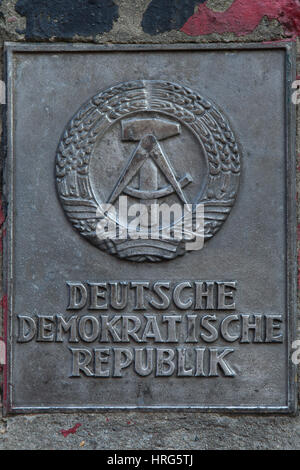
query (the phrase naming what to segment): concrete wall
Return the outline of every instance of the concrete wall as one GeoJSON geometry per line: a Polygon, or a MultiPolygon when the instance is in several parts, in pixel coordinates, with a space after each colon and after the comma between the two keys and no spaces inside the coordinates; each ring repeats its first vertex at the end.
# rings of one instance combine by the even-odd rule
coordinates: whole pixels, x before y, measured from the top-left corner
{"type": "MultiPolygon", "coordinates": [[[[279,41],[286,38],[295,40],[300,51],[300,0],[99,0],[1,0],[0,5],[0,33],[1,49],[4,41],[40,41],[51,42],[56,41],[106,43],[162,43],[193,42],[202,43],[279,41]]],[[[160,412],[154,413],[103,412],[95,414],[60,414],[10,417],[0,420],[0,449],[278,449],[300,449],[300,418],[276,416],[246,416],[218,414],[160,412]]],[[[5,206],[0,214],[0,236],[5,229],[5,206]]],[[[2,297],[1,304],[4,309],[7,301],[2,297]]],[[[3,59],[1,53],[0,65],[3,74],[3,59]]],[[[298,137],[297,150],[299,156],[300,144],[298,137]]],[[[300,222],[300,203],[297,216],[300,222]]],[[[299,191],[300,178],[297,174],[299,191]]]]}

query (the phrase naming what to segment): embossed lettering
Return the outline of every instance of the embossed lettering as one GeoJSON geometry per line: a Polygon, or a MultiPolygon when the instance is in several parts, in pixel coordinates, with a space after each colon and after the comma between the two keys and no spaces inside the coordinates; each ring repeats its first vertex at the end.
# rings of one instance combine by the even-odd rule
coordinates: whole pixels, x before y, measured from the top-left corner
{"type": "Polygon", "coordinates": [[[67,320],[61,315],[57,315],[56,318],[57,318],[56,327],[56,341],[58,342],[62,342],[63,340],[63,332],[67,332],[70,331],[70,333],[68,341],[71,342],[78,342],[79,340],[77,336],[77,316],[73,316],[67,320]]]}
{"type": "Polygon", "coordinates": [[[135,348],[135,370],[138,375],[143,376],[147,376],[151,374],[153,370],[153,354],[154,348],[150,348],[146,347],[148,348],[135,348]],[[143,359],[143,352],[146,351],[146,365],[144,368],[143,359]]]}
{"type": "Polygon", "coordinates": [[[273,331],[276,330],[281,330],[282,316],[283,315],[272,315],[268,314],[264,317],[266,317],[266,340],[265,338],[266,343],[282,343],[283,341],[283,333],[280,331],[280,333],[275,336],[275,332],[273,331]]]}
{"type": "Polygon", "coordinates": [[[188,309],[192,306],[193,302],[192,298],[189,298],[189,300],[185,302],[182,300],[181,295],[182,291],[186,288],[190,288],[192,287],[190,282],[186,281],[180,283],[175,286],[173,293],[173,300],[176,306],[180,309],[184,310],[188,309]]]}
{"type": "Polygon", "coordinates": [[[211,325],[210,321],[216,321],[216,319],[217,319],[215,315],[205,315],[201,320],[201,324],[204,329],[211,334],[209,335],[202,333],[200,335],[203,340],[207,342],[213,342],[217,340],[218,336],[218,332],[216,328],[212,325],[211,325]]]}
{"type": "Polygon", "coordinates": [[[143,333],[142,340],[143,341],[147,341],[147,338],[152,338],[157,342],[163,342],[157,322],[157,320],[155,316],[151,316],[145,315],[147,322],[143,333]]]}
{"type": "Polygon", "coordinates": [[[109,369],[103,370],[102,365],[103,364],[107,364],[109,360],[110,350],[109,348],[96,348],[95,351],[95,377],[109,377],[110,373],[109,369]]]}
{"type": "Polygon", "coordinates": [[[232,290],[225,290],[229,288],[236,289],[236,282],[228,282],[224,283],[222,282],[218,282],[218,309],[223,309],[227,310],[231,309],[235,309],[234,294],[232,290]],[[229,304],[228,301],[233,301],[229,304]]]}
{"type": "Polygon", "coordinates": [[[105,310],[108,308],[107,299],[107,283],[89,283],[90,285],[91,298],[90,309],[99,310],[105,310]],[[104,301],[105,302],[100,305],[98,303],[98,299],[103,299],[104,301]]]}
{"type": "Polygon", "coordinates": [[[178,370],[177,375],[180,376],[191,376],[193,375],[193,371],[190,367],[190,369],[186,369],[186,361],[187,349],[185,348],[177,348],[178,354],[178,370]]]}
{"type": "Polygon", "coordinates": [[[157,353],[156,372],[156,376],[171,376],[173,373],[175,369],[175,365],[173,361],[175,354],[174,350],[173,349],[163,348],[157,348],[157,353]]]}
{"type": "Polygon", "coordinates": [[[149,286],[149,282],[148,282],[134,281],[136,282],[131,282],[131,287],[136,289],[136,303],[134,309],[135,310],[145,310],[146,308],[144,304],[144,289],[147,288],[148,290],[149,286]]]}
{"type": "Polygon", "coordinates": [[[252,316],[254,317],[254,322],[251,322],[250,315],[241,315],[242,321],[242,326],[241,343],[250,343],[249,334],[249,330],[254,330],[254,338],[253,342],[258,343],[264,342],[263,341],[263,330],[262,315],[256,314],[252,316]]]}
{"type": "Polygon", "coordinates": [[[218,365],[225,375],[226,376],[232,376],[232,377],[236,375],[234,371],[228,364],[224,359],[227,355],[235,351],[233,350],[235,349],[230,349],[226,348],[220,354],[218,349],[216,348],[210,348],[210,367],[209,376],[212,377],[217,377],[218,375],[218,370],[217,372],[218,367],[218,365]]]}
{"type": "Polygon", "coordinates": [[[28,316],[24,315],[18,315],[19,323],[19,333],[17,342],[24,343],[30,342],[34,337],[36,332],[36,323],[34,319],[28,316]]]}
{"type": "Polygon", "coordinates": [[[94,375],[94,373],[87,367],[92,361],[93,356],[89,349],[83,348],[70,348],[70,349],[72,353],[72,372],[71,377],[80,377],[80,371],[82,371],[85,375],[90,377],[94,375]]]}
{"type": "Polygon", "coordinates": [[[98,338],[99,334],[99,323],[98,321],[95,317],[86,315],[80,318],[79,325],[79,333],[82,340],[86,342],[92,342],[96,340],[98,338]]]}
{"type": "Polygon", "coordinates": [[[209,309],[214,309],[214,282],[197,282],[196,280],[195,285],[196,289],[195,296],[195,310],[204,309],[204,308],[209,309]],[[206,307],[204,304],[204,299],[206,299],[206,307]]]}
{"type": "Polygon", "coordinates": [[[177,334],[176,329],[176,324],[182,322],[182,317],[178,315],[165,315],[164,314],[162,322],[167,322],[168,328],[168,332],[166,342],[178,342],[177,334]]]}
{"type": "Polygon", "coordinates": [[[110,297],[111,307],[118,310],[121,310],[125,308],[127,304],[128,300],[128,283],[126,282],[110,282],[110,297]]]}
{"type": "Polygon", "coordinates": [[[67,308],[68,310],[77,309],[81,309],[85,306],[87,299],[87,292],[86,288],[82,283],[68,282],[67,283],[67,284],[69,288],[69,304],[67,308]]]}
{"type": "Polygon", "coordinates": [[[125,348],[113,348],[114,354],[114,372],[113,376],[116,377],[122,377],[123,375],[122,371],[126,368],[132,363],[133,359],[133,354],[131,349],[125,348]]]}
{"type": "Polygon", "coordinates": [[[54,340],[54,316],[52,315],[46,316],[40,315],[42,316],[38,316],[38,320],[37,325],[38,323],[37,334],[37,341],[42,342],[50,342],[54,340]]]}
{"type": "Polygon", "coordinates": [[[151,299],[149,302],[153,307],[160,310],[164,310],[168,308],[170,305],[170,300],[166,293],[164,292],[162,288],[169,289],[170,289],[170,282],[166,282],[158,281],[153,286],[153,290],[157,295],[160,298],[161,302],[157,302],[155,299],[151,299]]]}

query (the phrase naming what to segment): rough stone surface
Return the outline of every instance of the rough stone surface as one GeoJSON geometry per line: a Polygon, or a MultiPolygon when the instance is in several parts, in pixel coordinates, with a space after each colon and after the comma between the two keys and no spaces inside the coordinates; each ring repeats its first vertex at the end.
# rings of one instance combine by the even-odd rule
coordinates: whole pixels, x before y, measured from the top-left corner
{"type": "Polygon", "coordinates": [[[160,450],[193,449],[248,449],[252,450],[273,449],[300,449],[300,424],[298,419],[283,417],[259,417],[255,416],[233,417],[212,414],[140,413],[103,413],[86,415],[82,414],[73,415],[61,414],[49,416],[20,416],[5,420],[0,428],[0,449],[92,449],[155,449],[160,450]],[[61,431],[73,430],[69,435],[61,431]]]}
{"type": "Polygon", "coordinates": [[[300,424],[295,418],[233,417],[213,415],[204,415],[164,413],[154,414],[129,413],[124,414],[61,415],[45,416],[21,416],[6,420],[0,428],[1,449],[90,449],[175,449],[203,449],[207,450],[216,449],[299,449],[300,424]],[[74,428],[75,424],[81,424],[76,431],[64,437],[62,431],[74,428]]]}
{"type": "MultiPolygon", "coordinates": [[[[0,419],[0,449],[223,449],[300,449],[300,417],[224,415],[196,413],[141,413],[115,412],[91,414],[61,414],[10,417],[0,419]]],[[[279,7],[278,15],[263,14],[257,26],[247,34],[239,35],[234,28],[228,28],[223,35],[217,28],[209,34],[202,35],[200,29],[193,35],[183,27],[189,17],[198,12],[200,7],[204,6],[217,13],[228,14],[228,10],[236,0],[179,1],[131,0],[118,0],[101,2],[105,10],[99,9],[100,1],[94,0],[75,2],[68,1],[20,0],[1,0],[0,5],[0,47],[6,41],[22,41],[29,40],[110,43],[150,43],[255,41],[274,41],[299,36],[300,29],[297,20],[300,8],[298,0],[275,0],[271,2],[279,7]],[[160,19],[154,16],[161,10],[157,3],[169,4],[169,9],[160,19]],[[292,13],[293,23],[287,28],[287,22],[282,22],[280,12],[287,15],[292,13]],[[78,24],[79,5],[87,16],[85,24],[78,24]],[[55,4],[66,5],[62,14],[59,5],[55,11],[55,4]],[[89,17],[89,12],[96,13],[93,19],[89,17]],[[283,13],[279,8],[286,8],[283,13]],[[46,18],[41,18],[46,11],[46,18]],[[76,8],[70,4],[78,4],[76,8]]],[[[0,236],[3,232],[5,206],[0,213],[0,236]]],[[[298,193],[300,189],[300,159],[298,158],[297,181],[298,193]]],[[[298,234],[300,239],[300,203],[298,209],[298,234]]],[[[268,0],[260,0],[260,4],[266,7],[271,4],[268,0]]],[[[298,135],[297,147],[298,157],[300,153],[300,143],[298,135]]],[[[2,322],[0,322],[0,338],[2,334],[2,322]]],[[[5,309],[5,298],[0,303],[5,309]]],[[[3,75],[3,58],[0,64],[3,75]]],[[[300,53],[300,42],[298,38],[298,49],[300,53]]]]}

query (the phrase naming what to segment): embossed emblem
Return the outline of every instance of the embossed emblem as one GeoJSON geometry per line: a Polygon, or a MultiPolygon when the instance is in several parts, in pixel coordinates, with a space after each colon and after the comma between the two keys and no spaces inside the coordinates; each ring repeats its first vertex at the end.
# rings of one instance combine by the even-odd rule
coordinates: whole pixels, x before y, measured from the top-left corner
{"type": "MultiPolygon", "coordinates": [[[[108,89],[95,96],[79,110],[68,125],[59,144],[56,159],[56,178],[59,197],[67,217],[75,228],[94,245],[120,258],[135,261],[160,261],[174,258],[185,253],[185,240],[163,239],[120,239],[114,238],[100,239],[97,235],[97,225],[105,216],[101,210],[102,204],[117,205],[121,196],[127,196],[130,204],[138,202],[148,207],[158,201],[170,204],[175,201],[194,206],[198,204],[204,204],[204,236],[206,241],[216,234],[226,219],[234,203],[237,194],[240,172],[240,152],[233,132],[226,118],[211,104],[194,91],[181,85],[165,81],[142,80],[123,83],[108,89]]],[[[116,224],[121,226],[120,220],[116,220],[116,224]]]]}

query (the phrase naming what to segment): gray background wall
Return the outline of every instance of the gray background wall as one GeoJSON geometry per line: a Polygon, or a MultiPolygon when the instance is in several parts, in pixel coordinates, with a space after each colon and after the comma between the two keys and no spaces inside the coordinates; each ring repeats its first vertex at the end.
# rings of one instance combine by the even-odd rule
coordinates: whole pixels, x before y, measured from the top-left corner
{"type": "MultiPolygon", "coordinates": [[[[275,2],[271,0],[75,0],[2,0],[0,4],[0,33],[1,49],[4,41],[46,41],[91,42],[100,44],[115,43],[162,43],[193,42],[202,43],[279,41],[283,39],[295,39],[300,50],[300,0],[283,0],[275,2]],[[196,19],[200,13],[203,19],[201,25],[196,19]]],[[[0,418],[0,449],[278,449],[300,449],[300,417],[211,414],[207,413],[143,412],[135,413],[121,412],[107,413],[103,412],[95,414],[63,414],[24,416],[0,418]],[[73,428],[73,433],[62,433],[73,428]]],[[[5,206],[0,214],[0,236],[5,229],[5,206]]],[[[1,55],[0,66],[3,77],[3,55],[1,55]]],[[[299,171],[297,176],[298,192],[300,188],[299,171]]],[[[298,209],[298,220],[300,223],[300,203],[298,209]]],[[[300,146],[298,137],[297,150],[299,156],[300,146]]],[[[5,309],[5,297],[0,303],[5,309]]]]}

